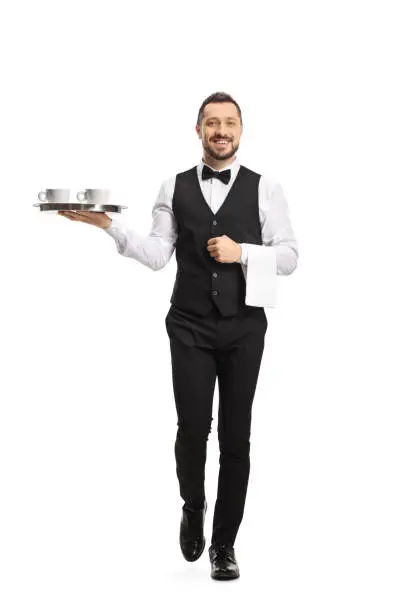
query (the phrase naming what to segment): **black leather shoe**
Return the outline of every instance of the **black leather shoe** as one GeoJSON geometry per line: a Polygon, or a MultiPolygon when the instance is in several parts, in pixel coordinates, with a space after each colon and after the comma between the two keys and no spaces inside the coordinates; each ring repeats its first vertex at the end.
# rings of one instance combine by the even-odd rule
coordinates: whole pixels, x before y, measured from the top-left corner
{"type": "Polygon", "coordinates": [[[204,523],[207,506],[207,501],[205,500],[203,509],[193,510],[186,508],[182,508],[182,516],[180,526],[180,538],[179,538],[181,550],[184,557],[187,561],[196,561],[201,555],[205,547],[206,541],[204,535],[204,523]]]}
{"type": "Polygon", "coordinates": [[[211,545],[209,549],[209,555],[211,563],[211,577],[220,580],[226,580],[239,578],[240,574],[238,566],[236,561],[234,549],[231,545],[226,544],[222,545],[211,545]]]}

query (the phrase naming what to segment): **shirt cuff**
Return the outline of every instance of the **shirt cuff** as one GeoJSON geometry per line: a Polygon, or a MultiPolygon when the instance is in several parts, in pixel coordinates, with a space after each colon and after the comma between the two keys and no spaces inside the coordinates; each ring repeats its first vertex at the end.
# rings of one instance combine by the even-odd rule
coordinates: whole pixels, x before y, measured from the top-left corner
{"type": "Polygon", "coordinates": [[[245,304],[254,306],[276,307],[277,301],[277,272],[276,252],[275,248],[271,246],[247,244],[248,255],[246,277],[246,289],[245,304]]]}
{"type": "Polygon", "coordinates": [[[239,243],[242,251],[240,258],[238,261],[240,263],[245,265],[247,264],[248,254],[247,244],[245,243],[239,243]]]}

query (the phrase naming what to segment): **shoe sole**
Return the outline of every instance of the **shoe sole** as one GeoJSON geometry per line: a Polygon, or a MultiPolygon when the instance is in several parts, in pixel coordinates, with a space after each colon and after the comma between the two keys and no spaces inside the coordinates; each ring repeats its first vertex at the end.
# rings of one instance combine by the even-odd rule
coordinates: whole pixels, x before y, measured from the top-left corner
{"type": "Polygon", "coordinates": [[[212,579],[217,580],[231,580],[236,579],[240,577],[240,575],[234,576],[225,576],[219,575],[221,576],[211,576],[212,579]]]}

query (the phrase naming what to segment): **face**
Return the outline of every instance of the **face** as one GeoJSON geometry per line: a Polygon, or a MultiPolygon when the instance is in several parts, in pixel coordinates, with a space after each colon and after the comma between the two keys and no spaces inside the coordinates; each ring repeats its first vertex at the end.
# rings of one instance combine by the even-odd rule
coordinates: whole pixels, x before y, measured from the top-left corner
{"type": "Polygon", "coordinates": [[[237,107],[232,102],[224,102],[220,103],[210,103],[205,106],[201,126],[197,124],[196,130],[202,142],[203,149],[208,156],[216,160],[225,160],[234,156],[239,147],[239,143],[242,132],[242,127],[237,107]],[[224,140],[227,142],[216,142],[219,140],[224,140]]]}

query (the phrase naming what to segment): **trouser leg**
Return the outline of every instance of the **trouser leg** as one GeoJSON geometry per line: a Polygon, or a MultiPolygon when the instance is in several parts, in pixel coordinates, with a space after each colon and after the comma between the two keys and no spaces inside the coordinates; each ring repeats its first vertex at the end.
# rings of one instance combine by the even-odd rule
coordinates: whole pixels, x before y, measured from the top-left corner
{"type": "Polygon", "coordinates": [[[177,433],[175,443],[176,472],[179,483],[180,494],[185,503],[183,508],[202,508],[205,500],[205,469],[208,437],[211,430],[212,410],[216,376],[216,361],[213,349],[194,345],[194,338],[186,323],[175,316],[165,321],[170,340],[173,385],[174,395],[178,419],[177,424],[177,433]]]}
{"type": "Polygon", "coordinates": [[[213,520],[213,530],[211,544],[226,543],[233,545],[243,517],[250,469],[250,442],[252,407],[264,348],[264,337],[267,326],[266,316],[263,311],[258,311],[237,323],[237,337],[225,349],[218,352],[217,366],[219,391],[218,432],[220,454],[219,461],[220,465],[217,496],[213,520]]]}

